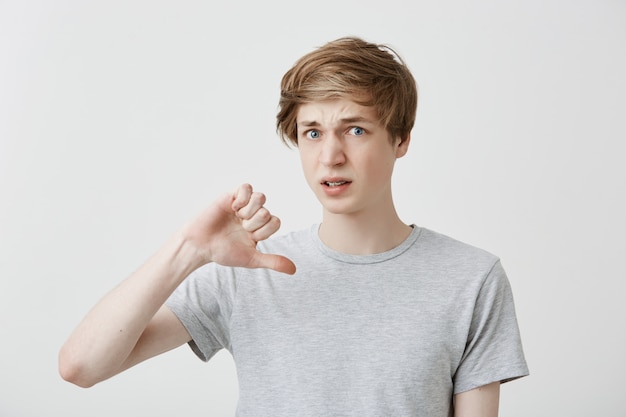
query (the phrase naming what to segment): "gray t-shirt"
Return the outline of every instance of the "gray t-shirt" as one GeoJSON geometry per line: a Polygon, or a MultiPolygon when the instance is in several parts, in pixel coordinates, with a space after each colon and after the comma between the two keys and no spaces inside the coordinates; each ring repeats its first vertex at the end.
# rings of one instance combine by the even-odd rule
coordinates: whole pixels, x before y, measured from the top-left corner
{"type": "Polygon", "coordinates": [[[229,268],[213,264],[203,266],[186,279],[167,302],[192,336],[191,347],[201,359],[208,360],[221,348],[229,349],[235,361],[240,389],[237,417],[264,417],[399,416],[448,417],[453,415],[452,395],[496,381],[508,381],[528,374],[521,343],[510,285],[498,258],[486,252],[424,228],[415,227],[405,242],[390,251],[372,255],[347,255],[332,250],[321,243],[315,225],[309,229],[269,239],[258,244],[260,251],[286,255],[297,265],[297,274],[291,276],[264,269],[229,268]]]}

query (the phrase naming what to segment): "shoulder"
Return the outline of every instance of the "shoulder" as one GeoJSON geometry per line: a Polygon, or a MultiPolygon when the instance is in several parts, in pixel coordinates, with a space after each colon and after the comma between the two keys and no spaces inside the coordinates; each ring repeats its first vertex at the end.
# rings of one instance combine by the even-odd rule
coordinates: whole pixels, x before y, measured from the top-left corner
{"type": "Polygon", "coordinates": [[[434,252],[442,254],[449,254],[476,257],[493,260],[497,259],[497,256],[486,250],[465,242],[427,228],[421,228],[420,239],[419,239],[423,249],[428,249],[434,252]]]}
{"type": "Polygon", "coordinates": [[[443,266],[452,270],[463,271],[475,270],[476,272],[481,271],[487,272],[493,268],[500,260],[498,256],[486,250],[427,228],[420,228],[420,236],[413,248],[414,251],[418,252],[420,257],[428,259],[432,263],[436,265],[443,266]]]}

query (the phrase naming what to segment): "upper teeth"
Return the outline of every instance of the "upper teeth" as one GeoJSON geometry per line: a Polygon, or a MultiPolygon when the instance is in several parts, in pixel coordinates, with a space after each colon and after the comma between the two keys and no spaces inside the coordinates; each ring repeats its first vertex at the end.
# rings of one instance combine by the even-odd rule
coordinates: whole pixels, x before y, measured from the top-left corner
{"type": "Polygon", "coordinates": [[[333,182],[327,181],[326,183],[330,186],[338,186],[342,184],[346,183],[346,181],[341,181],[333,182]]]}

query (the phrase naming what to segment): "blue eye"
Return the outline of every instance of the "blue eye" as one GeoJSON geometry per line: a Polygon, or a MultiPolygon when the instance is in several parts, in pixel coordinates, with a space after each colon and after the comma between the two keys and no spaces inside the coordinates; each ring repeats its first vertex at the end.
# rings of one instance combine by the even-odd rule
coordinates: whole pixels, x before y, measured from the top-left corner
{"type": "Polygon", "coordinates": [[[354,127],[350,129],[350,132],[351,134],[356,136],[360,136],[365,134],[365,130],[362,128],[358,127],[354,127]]]}
{"type": "Polygon", "coordinates": [[[306,137],[309,139],[319,139],[320,135],[320,132],[316,130],[313,129],[306,132],[306,137]]]}

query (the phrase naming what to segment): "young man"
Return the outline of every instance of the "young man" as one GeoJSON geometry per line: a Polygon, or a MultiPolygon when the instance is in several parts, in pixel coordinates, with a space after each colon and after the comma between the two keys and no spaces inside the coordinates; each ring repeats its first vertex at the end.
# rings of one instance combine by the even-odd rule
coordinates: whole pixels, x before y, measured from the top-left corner
{"type": "Polygon", "coordinates": [[[100,301],[76,329],[60,352],[60,372],[66,380],[87,388],[146,359],[187,343],[202,360],[209,360],[219,349],[229,349],[236,363],[240,389],[237,416],[263,416],[497,416],[500,383],[527,375],[509,283],[497,257],[419,226],[404,224],[395,212],[390,181],[395,161],[407,153],[417,105],[417,91],[411,72],[391,49],[354,38],[341,38],[302,57],[283,77],[277,126],[282,139],[298,148],[306,180],[323,207],[323,222],[308,229],[269,239],[279,228],[279,220],[264,207],[265,197],[246,184],[223,196],[170,239],[149,261],[100,301]]]}

